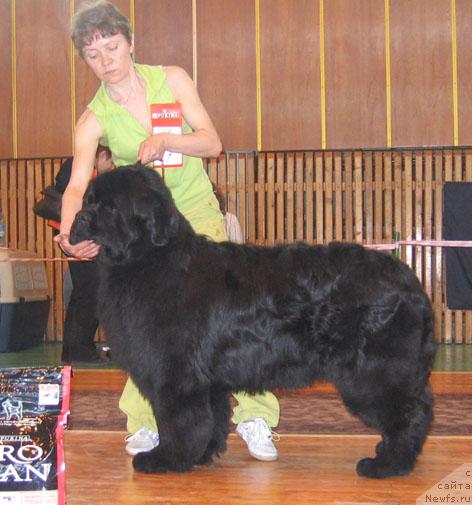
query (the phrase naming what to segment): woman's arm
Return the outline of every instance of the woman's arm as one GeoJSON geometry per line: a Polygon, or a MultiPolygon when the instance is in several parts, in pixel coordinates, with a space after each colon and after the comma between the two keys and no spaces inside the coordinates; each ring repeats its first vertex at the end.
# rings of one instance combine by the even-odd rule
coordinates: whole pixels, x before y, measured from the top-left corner
{"type": "Polygon", "coordinates": [[[91,258],[97,255],[100,247],[92,241],[84,241],[72,246],[69,241],[69,233],[76,214],[82,208],[83,197],[89,182],[92,176],[96,151],[101,133],[101,128],[94,114],[86,110],[79,120],[76,126],[74,139],[75,149],[70,180],[62,198],[61,221],[60,233],[54,239],[65,253],[74,256],[84,258],[91,258]]]}
{"type": "Polygon", "coordinates": [[[193,131],[187,134],[179,135],[164,133],[150,136],[141,144],[137,158],[144,164],[156,160],[162,160],[165,151],[177,152],[186,155],[198,157],[215,157],[220,154],[222,147],[219,137],[210,118],[199,97],[198,93],[190,76],[180,67],[171,66],[165,68],[168,83],[177,101],[181,104],[183,116],[193,131]]]}

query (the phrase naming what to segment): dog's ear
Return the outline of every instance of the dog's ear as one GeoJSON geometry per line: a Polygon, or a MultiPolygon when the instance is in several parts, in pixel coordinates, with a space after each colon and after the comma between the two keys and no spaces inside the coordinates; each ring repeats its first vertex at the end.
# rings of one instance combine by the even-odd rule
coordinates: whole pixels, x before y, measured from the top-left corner
{"type": "Polygon", "coordinates": [[[167,244],[172,236],[176,235],[178,230],[179,216],[174,206],[163,200],[156,200],[153,206],[153,210],[147,224],[150,238],[154,246],[163,246],[167,244]]]}
{"type": "Polygon", "coordinates": [[[172,201],[162,197],[162,195],[153,195],[152,197],[143,198],[136,202],[136,207],[134,211],[135,219],[141,224],[144,234],[151,245],[160,247],[166,245],[172,236],[176,235],[178,231],[179,219],[179,214],[172,201]]]}

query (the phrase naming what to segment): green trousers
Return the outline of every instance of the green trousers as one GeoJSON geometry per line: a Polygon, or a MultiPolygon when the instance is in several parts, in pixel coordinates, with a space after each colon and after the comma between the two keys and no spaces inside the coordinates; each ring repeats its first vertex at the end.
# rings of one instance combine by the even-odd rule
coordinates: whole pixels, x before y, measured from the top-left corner
{"type": "MultiPolygon", "coordinates": [[[[253,395],[242,393],[233,394],[238,403],[233,412],[232,422],[236,424],[257,417],[263,418],[271,428],[278,425],[280,409],[277,398],[269,391],[263,394],[253,395]]],[[[157,423],[150,403],[141,394],[132,380],[128,379],[119,402],[119,408],[127,415],[127,429],[129,433],[134,433],[141,428],[145,427],[153,431],[158,431],[157,423]]],[[[204,235],[217,242],[226,240],[226,234],[223,217],[219,209],[218,203],[215,197],[211,195],[195,209],[184,215],[198,234],[204,235]]]]}

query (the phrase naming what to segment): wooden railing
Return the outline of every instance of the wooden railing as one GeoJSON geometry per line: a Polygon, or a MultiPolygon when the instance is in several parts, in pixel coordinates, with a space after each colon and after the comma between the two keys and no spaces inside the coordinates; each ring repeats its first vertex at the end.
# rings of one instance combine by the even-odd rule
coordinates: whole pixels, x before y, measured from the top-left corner
{"type": "MultiPolygon", "coordinates": [[[[362,150],[271,152],[229,152],[217,159],[207,160],[206,165],[210,177],[226,200],[227,210],[236,214],[240,219],[247,242],[262,245],[300,241],[322,244],[335,240],[374,244],[390,243],[399,240],[438,240],[442,238],[442,190],[444,181],[472,181],[472,147],[454,148],[411,148],[387,150],[362,150]]],[[[0,160],[0,195],[7,232],[7,242],[10,247],[29,250],[48,258],[60,257],[60,252],[52,241],[52,233],[43,220],[35,217],[31,209],[42,188],[51,182],[61,163],[60,159],[49,158],[33,160],[0,160]]],[[[443,249],[434,247],[404,246],[399,249],[400,257],[414,269],[432,300],[435,313],[437,339],[447,343],[472,343],[472,311],[449,311],[446,306],[444,283],[443,249]]],[[[48,330],[48,339],[61,339],[63,314],[62,291],[63,264],[48,262],[47,267],[53,304],[48,330]]]]}

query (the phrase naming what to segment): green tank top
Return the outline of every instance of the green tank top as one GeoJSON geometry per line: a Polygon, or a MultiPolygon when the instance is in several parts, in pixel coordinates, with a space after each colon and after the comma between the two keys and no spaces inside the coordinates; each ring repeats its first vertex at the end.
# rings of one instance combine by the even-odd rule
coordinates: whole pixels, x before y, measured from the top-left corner
{"type": "MultiPolygon", "coordinates": [[[[92,101],[88,104],[88,109],[94,113],[103,131],[103,136],[100,142],[110,148],[116,166],[128,165],[136,163],[140,144],[149,136],[149,132],[126,110],[111,99],[106,92],[105,84],[103,82],[92,101]]],[[[177,206],[184,214],[193,209],[212,195],[212,187],[200,158],[183,156],[183,167],[165,169],[165,183],[169,188],[177,206]]],[[[135,64],[135,68],[145,81],[148,107],[153,103],[176,103],[175,98],[166,80],[166,75],[162,66],[154,66],[135,64]]],[[[190,132],[191,128],[184,122],[183,129],[184,133],[190,132]]]]}

